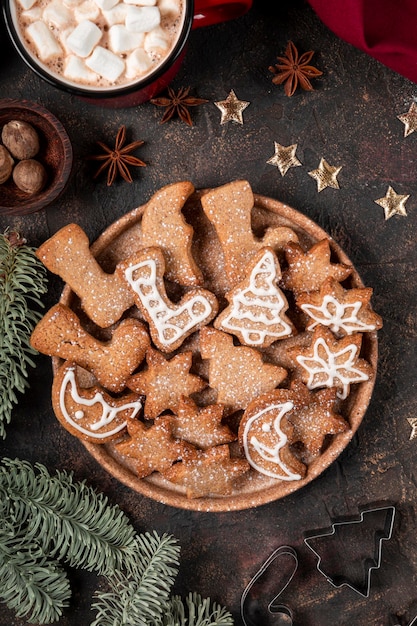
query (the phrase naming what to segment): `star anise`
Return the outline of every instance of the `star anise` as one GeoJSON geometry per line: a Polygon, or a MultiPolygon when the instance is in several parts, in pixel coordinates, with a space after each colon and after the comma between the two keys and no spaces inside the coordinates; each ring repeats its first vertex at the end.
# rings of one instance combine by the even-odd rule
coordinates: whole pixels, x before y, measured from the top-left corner
{"type": "Polygon", "coordinates": [[[196,106],[208,102],[208,100],[189,96],[190,87],[185,88],[181,87],[176,94],[172,88],[168,87],[168,97],[160,97],[151,99],[151,103],[158,106],[167,107],[160,123],[162,124],[168,121],[176,114],[184,122],[190,126],[194,125],[187,107],[196,106]]]}
{"type": "Polygon", "coordinates": [[[284,57],[278,57],[279,64],[269,67],[269,70],[275,74],[271,81],[278,85],[284,83],[284,91],[287,96],[292,96],[299,85],[302,89],[312,92],[313,88],[309,79],[321,76],[322,72],[309,64],[315,51],[309,51],[304,53],[300,56],[293,42],[289,40],[284,57]]]}
{"type": "Polygon", "coordinates": [[[125,145],[126,135],[126,128],[123,124],[119,129],[116,136],[114,148],[109,147],[101,141],[96,142],[99,147],[103,150],[103,154],[88,156],[90,160],[104,161],[103,162],[93,177],[97,178],[104,170],[108,169],[107,176],[107,186],[111,186],[118,174],[127,182],[132,183],[132,177],[128,166],[145,166],[147,165],[139,158],[130,154],[145,142],[140,140],[125,145]]]}

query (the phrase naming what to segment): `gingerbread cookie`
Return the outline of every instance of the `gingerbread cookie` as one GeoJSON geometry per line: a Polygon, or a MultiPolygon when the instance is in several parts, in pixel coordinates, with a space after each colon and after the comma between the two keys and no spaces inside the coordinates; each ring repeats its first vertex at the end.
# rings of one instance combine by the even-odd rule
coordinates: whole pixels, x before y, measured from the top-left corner
{"type": "Polygon", "coordinates": [[[292,382],[288,395],[294,404],[293,410],[288,414],[288,418],[294,428],[292,435],[293,441],[301,443],[305,449],[313,458],[319,456],[327,435],[335,435],[345,432],[349,429],[349,425],[345,419],[336,412],[337,392],[336,388],[327,388],[316,391],[311,391],[300,381],[296,380],[292,382]]]}
{"type": "Polygon", "coordinates": [[[129,438],[115,445],[117,452],[134,461],[135,471],[139,478],[145,477],[156,471],[163,472],[167,470],[177,461],[196,457],[196,450],[188,443],[175,439],[172,434],[171,417],[159,417],[150,427],[138,420],[129,421],[127,427],[129,438]]]}
{"type": "Polygon", "coordinates": [[[174,436],[178,438],[186,441],[201,449],[207,449],[213,446],[229,443],[237,439],[228,426],[222,424],[222,420],[224,412],[224,406],[219,404],[213,404],[200,408],[196,404],[191,398],[182,396],[176,413],[173,417],[172,426],[174,436]]]}
{"type": "Polygon", "coordinates": [[[36,255],[49,270],[62,278],[80,298],[81,306],[91,320],[101,327],[107,327],[118,321],[122,315],[133,303],[132,294],[118,275],[105,273],[91,253],[89,241],[83,230],[77,224],[69,224],[60,230],[37,249],[36,255]]]}
{"type": "Polygon", "coordinates": [[[352,267],[342,263],[334,263],[331,259],[331,254],[330,243],[328,239],[323,239],[306,251],[298,244],[293,242],[288,243],[285,249],[285,254],[288,264],[288,268],[283,272],[282,281],[283,288],[293,291],[296,296],[306,292],[318,291],[325,280],[330,276],[340,283],[352,274],[352,267]]]}
{"type": "Polygon", "coordinates": [[[199,288],[194,288],[183,296],[179,302],[175,303],[171,302],[166,293],[164,282],[165,265],[164,256],[160,248],[156,247],[149,247],[141,250],[117,266],[117,272],[131,290],[136,304],[149,324],[150,332],[153,342],[160,351],[171,352],[180,347],[186,337],[210,322],[216,315],[218,308],[217,299],[210,291],[199,288]]]}
{"type": "Polygon", "coordinates": [[[293,396],[288,391],[279,389],[262,395],[250,402],[245,411],[239,426],[239,440],[248,461],[255,470],[267,476],[286,481],[293,481],[300,480],[306,475],[306,467],[293,453],[290,448],[290,444],[295,442],[294,428],[289,420],[289,415],[294,408],[293,396]]]}
{"type": "Polygon", "coordinates": [[[207,383],[200,377],[189,372],[192,365],[192,355],[190,351],[178,354],[169,360],[153,348],[149,348],[146,353],[147,368],[130,377],[127,383],[128,387],[135,392],[146,396],[144,409],[146,418],[153,419],[167,409],[177,413],[179,403],[183,395],[188,396],[200,391],[206,387],[207,383]]]}
{"type": "Polygon", "coordinates": [[[362,343],[362,334],[356,334],[338,339],[325,326],[317,326],[314,331],[310,345],[305,348],[292,348],[288,350],[288,354],[292,358],[296,371],[310,390],[315,388],[330,387],[336,387],[338,397],[345,399],[349,392],[351,384],[370,380],[373,376],[373,371],[371,366],[366,360],[359,357],[362,343]]]}
{"type": "Polygon", "coordinates": [[[113,398],[102,388],[96,385],[88,388],[80,388],[77,379],[77,365],[73,362],[65,362],[59,369],[54,378],[52,389],[52,404],[56,416],[63,426],[72,434],[84,441],[101,444],[120,438],[127,425],[128,421],[138,416],[142,408],[141,397],[134,393],[126,394],[117,398],[113,398]]]}
{"type": "Polygon", "coordinates": [[[370,300],[373,292],[372,288],[344,289],[335,279],[330,277],[323,282],[319,292],[304,293],[297,300],[297,304],[309,317],[311,321],[307,326],[307,330],[312,330],[319,325],[329,327],[332,332],[338,336],[350,335],[357,332],[366,332],[378,330],[382,327],[382,318],[371,309],[370,300]]]}
{"type": "Polygon", "coordinates": [[[231,459],[228,445],[222,445],[203,451],[197,451],[197,456],[177,463],[163,473],[164,477],[174,483],[185,487],[188,498],[195,498],[213,495],[228,495],[232,493],[237,480],[249,471],[249,465],[245,459],[231,459]]]}
{"type": "Polygon", "coordinates": [[[287,377],[287,371],[279,366],[264,362],[261,354],[256,349],[244,346],[234,346],[232,336],[210,327],[204,327],[200,332],[200,351],[203,359],[209,359],[209,385],[217,391],[217,402],[225,405],[231,412],[246,408],[247,404],[259,395],[275,388],[287,377]]]}
{"type": "Polygon", "coordinates": [[[118,393],[124,389],[128,378],[143,360],[150,341],[148,333],[143,324],[138,320],[131,318],[123,320],[115,329],[109,342],[100,341],[84,330],[77,315],[68,306],[61,304],[57,304],[50,309],[38,323],[32,333],[30,342],[33,348],[44,354],[51,356],[57,356],[76,363],[94,374],[100,384],[108,390],[118,393]]]}
{"type": "Polygon", "coordinates": [[[150,200],[145,207],[141,222],[142,234],[142,246],[147,247],[157,246],[162,249],[166,262],[166,275],[167,279],[180,284],[190,286],[199,285],[204,281],[201,272],[194,260],[191,249],[193,234],[193,228],[185,220],[181,211],[186,201],[194,191],[194,187],[191,182],[186,181],[166,186],[159,190],[150,200]]]}
{"type": "Polygon", "coordinates": [[[254,197],[248,181],[235,181],[212,190],[204,194],[201,199],[201,204],[205,213],[215,228],[223,250],[225,265],[225,270],[232,287],[244,278],[244,269],[257,251],[263,247],[269,246],[276,250],[282,250],[289,241],[298,241],[298,237],[292,229],[283,226],[269,228],[261,239],[257,239],[252,232],[251,223],[251,213],[254,206],[254,197]]]}
{"type": "Polygon", "coordinates": [[[264,247],[256,253],[248,265],[245,278],[232,290],[226,296],[229,304],[216,319],[214,323],[215,328],[234,335],[245,345],[262,348],[267,347],[277,340],[294,335],[295,327],[285,314],[288,308],[288,301],[276,282],[281,278],[280,266],[274,251],[269,247],[264,247]]]}

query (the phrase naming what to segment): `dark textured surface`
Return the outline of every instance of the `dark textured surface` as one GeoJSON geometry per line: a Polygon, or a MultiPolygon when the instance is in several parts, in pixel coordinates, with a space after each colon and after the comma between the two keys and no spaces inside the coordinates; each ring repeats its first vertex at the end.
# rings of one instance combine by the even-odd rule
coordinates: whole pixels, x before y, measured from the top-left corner
{"type": "MultiPolygon", "coordinates": [[[[61,120],[71,139],[74,152],[74,169],[67,192],[44,212],[18,217],[0,216],[0,228],[15,227],[35,246],[72,220],[78,223],[93,241],[114,219],[147,200],[161,185],[189,178],[197,188],[215,186],[237,178],[247,178],[256,193],[277,198],[313,218],[341,245],[357,267],[365,283],[374,288],[373,306],[385,321],[380,334],[380,364],[374,396],[360,430],[343,454],[321,477],[297,493],[258,509],[222,514],[193,513],[167,507],[133,493],[103,471],[76,440],[60,427],[53,415],[50,401],[51,365],[48,357],[38,356],[36,369],[30,372],[31,387],[15,409],[6,441],[1,443],[2,455],[43,462],[49,469],[62,468],[73,470],[77,479],[86,479],[124,509],[139,531],[154,529],[176,535],[182,547],[182,561],[175,591],[195,590],[229,607],[240,625],[239,602],[244,587],[272,550],[285,543],[299,552],[300,568],[281,600],[293,608],[296,626],[383,626],[408,624],[417,612],[416,468],[416,440],[410,441],[409,417],[416,417],[416,285],[417,180],[415,174],[417,132],[404,139],[404,126],[396,117],[407,111],[417,92],[415,85],[333,36],[304,3],[255,0],[253,9],[242,19],[192,32],[186,60],[173,86],[191,85],[193,94],[210,101],[191,111],[195,125],[191,129],[178,120],[160,126],[162,110],[148,103],[132,109],[111,110],[82,103],[44,84],[23,66],[0,27],[0,96],[31,99],[43,104],[61,120]],[[303,543],[304,532],[327,527],[332,517],[351,516],[376,502],[395,504],[397,512],[392,539],[383,546],[382,567],[373,573],[370,597],[366,599],[347,588],[334,589],[315,568],[315,560],[303,543]],[[95,140],[112,143],[120,123],[127,126],[129,139],[146,141],[137,153],[148,165],[133,172],[134,184],[119,182],[108,190],[103,179],[93,181],[94,168],[83,157],[96,151],[95,140]],[[303,50],[315,49],[314,64],[324,72],[311,94],[299,91],[291,99],[272,83],[268,68],[284,50],[289,38],[303,50]],[[212,102],[224,99],[232,88],[240,99],[252,103],[244,112],[244,125],[220,124],[220,113],[212,102]],[[319,194],[308,172],[316,167],[322,155],[331,165],[343,166],[338,178],[341,190],[326,189],[319,194]],[[265,161],[273,155],[275,141],[287,145],[298,142],[297,155],[303,165],[289,170],[285,177],[265,161]],[[395,216],[385,222],[383,210],[373,201],[384,196],[390,184],[398,194],[409,194],[406,217],[395,216]]],[[[59,623],[63,626],[78,626],[91,623],[91,595],[99,583],[94,575],[70,571],[73,593],[72,604],[59,623]]],[[[63,284],[51,275],[46,305],[55,304],[63,284]]],[[[0,612],[0,626],[23,624],[3,607],[0,612]]],[[[350,546],[346,542],[345,558],[349,562],[350,546]]]]}

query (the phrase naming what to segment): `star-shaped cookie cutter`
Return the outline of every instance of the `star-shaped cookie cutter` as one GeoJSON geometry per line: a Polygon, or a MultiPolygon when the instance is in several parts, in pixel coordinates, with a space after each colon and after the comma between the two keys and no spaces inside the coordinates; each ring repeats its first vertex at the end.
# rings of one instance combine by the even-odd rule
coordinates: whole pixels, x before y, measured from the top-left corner
{"type": "Polygon", "coordinates": [[[241,608],[241,616],[244,626],[254,626],[254,622],[249,617],[246,611],[245,602],[250,591],[255,583],[269,567],[276,558],[283,556],[288,556],[292,558],[294,562],[293,567],[287,579],[283,584],[280,590],[269,603],[267,607],[268,612],[272,615],[283,615],[290,618],[289,626],[293,626],[293,614],[291,610],[287,605],[275,603],[291,582],[298,568],[298,557],[296,551],[290,546],[283,545],[275,550],[262,565],[250,581],[242,593],[240,606],[241,608]]]}
{"type": "Polygon", "coordinates": [[[367,599],[370,595],[371,583],[371,574],[373,570],[380,568],[382,556],[382,542],[391,539],[394,524],[395,514],[395,506],[386,506],[367,509],[361,511],[359,519],[351,520],[347,519],[332,523],[331,530],[313,535],[304,538],[304,544],[317,556],[317,569],[327,580],[333,587],[338,588],[346,586],[367,599]],[[374,555],[373,564],[369,565],[365,561],[364,565],[366,570],[366,583],[363,588],[357,585],[356,586],[346,577],[341,578],[338,582],[324,571],[321,565],[322,557],[310,544],[313,540],[334,536],[338,526],[361,524],[364,520],[364,515],[380,512],[385,511],[386,515],[384,531],[375,534],[379,536],[374,555]]]}

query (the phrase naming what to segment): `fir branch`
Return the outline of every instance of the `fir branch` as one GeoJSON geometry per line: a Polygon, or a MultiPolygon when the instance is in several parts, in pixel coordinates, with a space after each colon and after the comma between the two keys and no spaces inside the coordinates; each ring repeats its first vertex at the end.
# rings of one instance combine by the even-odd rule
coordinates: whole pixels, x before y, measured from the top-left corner
{"type": "Polygon", "coordinates": [[[186,608],[180,596],[172,596],[169,608],[164,616],[161,626],[233,626],[234,622],[231,613],[226,609],[215,602],[211,602],[210,598],[203,599],[198,593],[189,593],[186,599],[186,608]]]}
{"type": "Polygon", "coordinates": [[[64,560],[70,565],[105,574],[121,568],[124,562],[133,559],[136,549],[136,535],[128,519],[119,507],[110,505],[107,498],[103,494],[97,493],[83,482],[74,482],[72,475],[65,472],[56,472],[55,476],[51,476],[43,465],[37,463],[33,468],[29,463],[18,460],[3,459],[0,468],[0,490],[7,499],[7,519],[18,527],[24,527],[27,541],[36,541],[43,553],[59,560],[64,560]]]}
{"type": "Polygon", "coordinates": [[[69,583],[61,560],[73,566],[95,571],[106,575],[110,588],[110,592],[97,592],[94,607],[98,614],[92,626],[229,626],[233,624],[230,613],[218,605],[196,594],[190,594],[186,600],[186,607],[179,597],[169,597],[179,566],[179,547],[175,539],[169,535],[159,536],[156,532],[137,535],[128,519],[117,505],[110,505],[107,498],[82,482],[75,482],[71,474],[57,471],[52,477],[43,465],[4,458],[0,464],[0,599],[20,617],[28,617],[32,623],[49,624],[59,618],[70,597],[69,583]]]}
{"type": "Polygon", "coordinates": [[[128,576],[120,572],[107,579],[111,588],[111,592],[96,592],[97,601],[92,605],[97,612],[96,619],[91,626],[156,626],[162,624],[162,616],[168,608],[169,594],[178,570],[179,560],[179,549],[174,538],[167,535],[160,537],[156,534],[146,533],[138,537],[137,566],[130,565],[128,576]]]}
{"type": "Polygon", "coordinates": [[[63,609],[67,606],[71,594],[68,580],[66,575],[59,563],[44,556],[36,545],[28,543],[24,535],[17,535],[12,532],[7,532],[0,531],[0,597],[7,605],[11,609],[15,611],[17,617],[26,617],[33,623],[49,624],[57,620],[62,614],[63,609]]]}
{"type": "Polygon", "coordinates": [[[29,366],[33,367],[34,363],[31,357],[37,353],[30,345],[29,340],[34,327],[39,320],[42,314],[37,310],[43,306],[41,297],[47,290],[46,269],[35,255],[35,249],[29,246],[15,233],[0,234],[0,396],[2,400],[0,407],[0,437],[4,439],[6,435],[5,425],[10,423],[12,410],[17,401],[16,391],[22,393],[28,385],[27,379],[29,366]]]}

